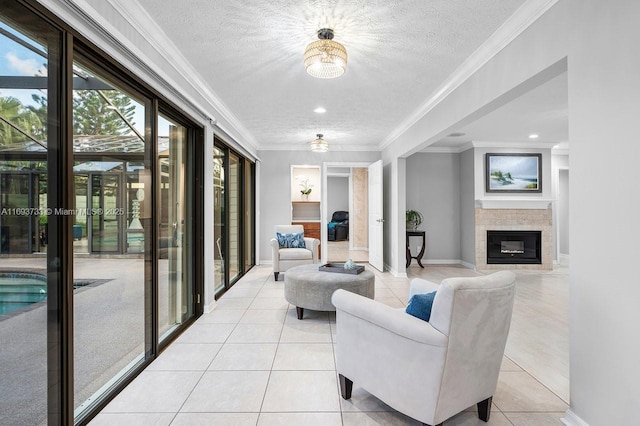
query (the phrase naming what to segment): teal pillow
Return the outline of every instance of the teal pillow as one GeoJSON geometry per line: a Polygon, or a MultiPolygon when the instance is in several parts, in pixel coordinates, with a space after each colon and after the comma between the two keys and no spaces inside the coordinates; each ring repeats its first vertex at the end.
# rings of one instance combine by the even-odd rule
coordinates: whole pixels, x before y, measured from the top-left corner
{"type": "Polygon", "coordinates": [[[406,308],[406,313],[421,319],[425,321],[429,321],[431,314],[433,302],[437,291],[432,291],[434,292],[423,294],[416,294],[412,296],[406,308]]]}
{"type": "Polygon", "coordinates": [[[282,234],[276,231],[276,236],[279,244],[279,248],[306,248],[304,240],[304,233],[288,233],[282,234]]]}

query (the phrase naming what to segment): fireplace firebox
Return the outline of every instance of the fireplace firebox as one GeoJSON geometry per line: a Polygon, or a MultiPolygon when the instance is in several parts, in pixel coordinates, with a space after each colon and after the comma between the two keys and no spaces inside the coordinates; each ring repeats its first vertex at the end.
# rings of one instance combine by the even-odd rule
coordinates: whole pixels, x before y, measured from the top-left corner
{"type": "Polygon", "coordinates": [[[487,264],[542,264],[541,251],[541,231],[497,231],[487,230],[487,264]]]}

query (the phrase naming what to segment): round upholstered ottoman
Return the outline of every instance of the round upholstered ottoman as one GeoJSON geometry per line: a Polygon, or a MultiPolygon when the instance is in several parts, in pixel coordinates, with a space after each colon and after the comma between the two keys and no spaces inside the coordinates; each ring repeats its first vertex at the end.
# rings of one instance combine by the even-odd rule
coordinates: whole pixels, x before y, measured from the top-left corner
{"type": "Polygon", "coordinates": [[[336,289],[343,289],[373,299],[375,294],[375,276],[371,271],[365,270],[359,274],[351,274],[319,271],[319,264],[300,265],[285,271],[284,288],[285,299],[290,303],[296,306],[298,319],[302,319],[304,308],[321,311],[336,311],[331,301],[331,296],[336,289]]]}

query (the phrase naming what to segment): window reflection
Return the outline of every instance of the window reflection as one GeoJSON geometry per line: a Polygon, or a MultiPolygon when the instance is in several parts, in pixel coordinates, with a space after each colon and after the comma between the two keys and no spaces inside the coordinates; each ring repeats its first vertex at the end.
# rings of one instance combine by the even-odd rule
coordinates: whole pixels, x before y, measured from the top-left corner
{"type": "Polygon", "coordinates": [[[80,415],[118,379],[145,359],[145,299],[148,295],[147,284],[151,279],[151,273],[145,269],[145,259],[151,259],[151,253],[144,248],[151,235],[150,208],[144,196],[145,191],[151,191],[150,170],[144,166],[145,153],[152,148],[141,131],[145,124],[145,112],[151,102],[119,86],[84,64],[74,63],[73,130],[75,201],[73,233],[74,247],[74,280],[82,285],[74,294],[74,387],[76,416],[80,415]]]}
{"type": "Polygon", "coordinates": [[[189,253],[192,249],[191,244],[190,231],[193,220],[189,216],[188,202],[186,198],[187,180],[186,160],[187,160],[186,128],[160,115],[158,129],[158,165],[160,188],[160,199],[158,216],[160,220],[158,245],[159,249],[158,273],[159,303],[159,333],[163,341],[172,330],[193,315],[193,304],[188,265],[189,253]]]}
{"type": "Polygon", "coordinates": [[[48,46],[26,26],[9,21],[5,15],[0,20],[0,75],[6,77],[0,90],[0,343],[0,424],[7,425],[47,423],[47,295],[48,291],[46,259],[47,237],[47,117],[46,106],[48,101],[47,82],[48,46]],[[21,89],[21,81],[28,81],[32,89],[21,89]]]}

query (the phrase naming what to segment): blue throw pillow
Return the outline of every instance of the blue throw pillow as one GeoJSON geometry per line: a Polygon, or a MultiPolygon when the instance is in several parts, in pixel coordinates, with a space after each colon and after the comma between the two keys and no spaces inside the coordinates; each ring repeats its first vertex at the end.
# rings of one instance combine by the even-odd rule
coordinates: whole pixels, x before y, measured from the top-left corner
{"type": "Polygon", "coordinates": [[[431,314],[433,302],[436,294],[436,291],[424,294],[416,294],[412,296],[406,308],[406,313],[421,319],[425,321],[429,321],[431,314]]]}
{"type": "Polygon", "coordinates": [[[282,234],[276,231],[276,235],[280,248],[306,248],[304,240],[304,233],[288,233],[282,234]]]}

